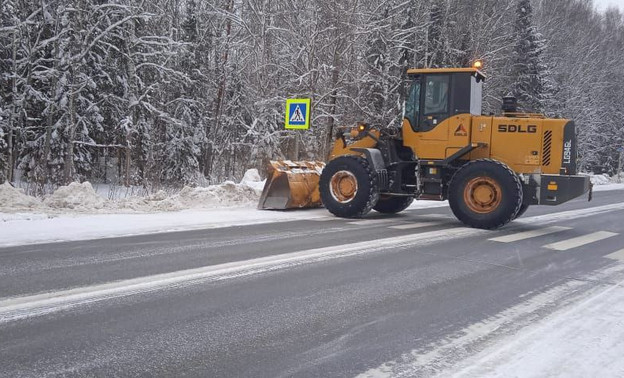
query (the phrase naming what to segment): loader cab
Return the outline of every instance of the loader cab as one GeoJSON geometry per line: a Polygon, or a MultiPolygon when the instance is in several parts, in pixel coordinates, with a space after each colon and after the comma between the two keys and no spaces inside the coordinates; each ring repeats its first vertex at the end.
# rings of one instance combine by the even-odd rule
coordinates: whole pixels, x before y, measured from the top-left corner
{"type": "Polygon", "coordinates": [[[482,87],[485,77],[480,71],[474,68],[445,69],[441,68],[433,68],[429,69],[408,69],[409,85],[408,97],[406,101],[404,118],[409,124],[414,132],[425,132],[430,131],[449,117],[459,114],[481,115],[482,107],[482,87]]]}

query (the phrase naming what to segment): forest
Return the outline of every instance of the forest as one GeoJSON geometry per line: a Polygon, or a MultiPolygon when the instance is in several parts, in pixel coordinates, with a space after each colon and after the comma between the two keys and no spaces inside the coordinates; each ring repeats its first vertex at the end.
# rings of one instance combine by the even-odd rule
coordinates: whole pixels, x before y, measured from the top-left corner
{"type": "Polygon", "coordinates": [[[584,171],[615,173],[619,148],[624,145],[624,17],[616,8],[598,13],[590,0],[306,0],[0,0],[0,181],[28,181],[39,194],[52,187],[83,180],[157,188],[164,186],[204,185],[242,177],[247,168],[261,168],[272,158],[324,160],[335,128],[362,120],[379,127],[398,125],[402,118],[407,68],[469,66],[474,59],[484,60],[485,83],[484,111],[499,112],[503,95],[514,94],[524,109],[576,120],[580,163],[584,171]],[[284,130],[285,100],[298,97],[312,98],[312,128],[307,131],[284,130]]]}

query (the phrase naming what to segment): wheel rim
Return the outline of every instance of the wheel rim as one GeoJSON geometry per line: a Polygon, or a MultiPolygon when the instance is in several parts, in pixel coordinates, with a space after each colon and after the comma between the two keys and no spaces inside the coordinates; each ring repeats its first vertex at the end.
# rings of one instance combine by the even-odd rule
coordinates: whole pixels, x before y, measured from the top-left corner
{"type": "Polygon", "coordinates": [[[464,200],[467,206],[474,212],[483,214],[490,213],[498,208],[502,200],[502,191],[500,185],[494,180],[488,177],[476,177],[468,182],[464,190],[464,200]]]}
{"type": "Polygon", "coordinates": [[[337,171],[331,178],[330,181],[330,191],[333,198],[338,202],[343,203],[347,203],[353,200],[357,193],[358,187],[357,180],[354,174],[348,171],[337,171]]]}

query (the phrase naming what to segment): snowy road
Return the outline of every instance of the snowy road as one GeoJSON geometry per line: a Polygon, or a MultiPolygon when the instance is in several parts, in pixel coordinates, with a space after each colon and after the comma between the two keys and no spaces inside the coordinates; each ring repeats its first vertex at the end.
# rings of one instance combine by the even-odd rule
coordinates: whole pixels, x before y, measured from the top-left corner
{"type": "Polygon", "coordinates": [[[413,209],[394,217],[371,216],[357,221],[332,218],[314,211],[314,218],[151,235],[0,248],[0,376],[227,376],[269,377],[290,376],[502,376],[616,376],[624,371],[617,357],[624,353],[624,325],[622,321],[624,289],[624,191],[597,192],[593,203],[578,200],[558,207],[533,207],[519,220],[501,230],[493,232],[463,228],[446,208],[413,209]]]}

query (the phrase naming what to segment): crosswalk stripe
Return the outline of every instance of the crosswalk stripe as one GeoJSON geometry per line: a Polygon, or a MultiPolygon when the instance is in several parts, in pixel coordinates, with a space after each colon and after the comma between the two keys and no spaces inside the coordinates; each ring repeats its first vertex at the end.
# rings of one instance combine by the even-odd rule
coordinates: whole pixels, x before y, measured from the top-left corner
{"type": "Polygon", "coordinates": [[[431,214],[420,214],[416,215],[417,217],[422,218],[436,218],[447,219],[451,218],[455,219],[453,218],[455,217],[449,214],[445,214],[433,213],[431,214]]]}
{"type": "Polygon", "coordinates": [[[619,234],[611,232],[603,231],[599,231],[593,233],[550,244],[544,246],[544,248],[552,249],[554,250],[563,251],[578,247],[598,241],[603,240],[617,235],[619,234]]]}
{"type": "Polygon", "coordinates": [[[367,219],[369,220],[364,220],[348,222],[347,224],[352,225],[366,225],[379,224],[396,222],[398,220],[394,219],[367,219]]]}
{"type": "Polygon", "coordinates": [[[415,223],[405,224],[393,226],[389,226],[389,228],[394,229],[405,230],[410,229],[414,229],[431,226],[434,226],[442,224],[442,222],[419,222],[415,223]]]}
{"type": "Polygon", "coordinates": [[[624,262],[624,249],[620,250],[605,256],[607,258],[614,260],[618,260],[624,262]]]}
{"type": "Polygon", "coordinates": [[[570,229],[569,227],[555,226],[539,229],[521,232],[488,239],[488,240],[497,242],[508,243],[522,240],[537,237],[559,232],[570,229]]]}

